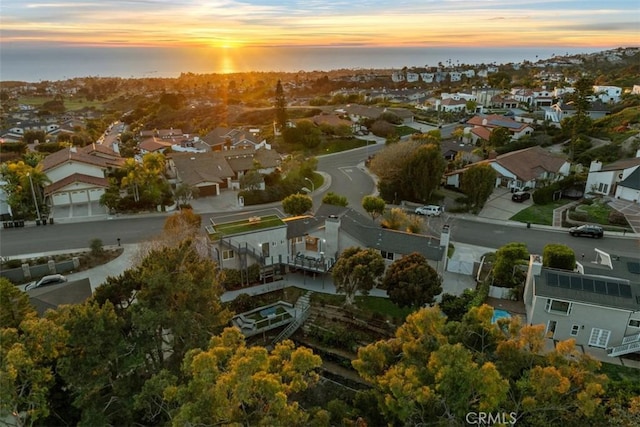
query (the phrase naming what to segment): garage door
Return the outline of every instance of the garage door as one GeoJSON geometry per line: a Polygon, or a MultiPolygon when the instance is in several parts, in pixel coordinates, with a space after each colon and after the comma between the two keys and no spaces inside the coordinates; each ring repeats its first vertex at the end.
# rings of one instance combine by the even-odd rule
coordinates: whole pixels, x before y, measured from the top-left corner
{"type": "Polygon", "coordinates": [[[215,185],[212,185],[208,186],[198,187],[199,190],[198,197],[218,196],[217,186],[215,185]]]}

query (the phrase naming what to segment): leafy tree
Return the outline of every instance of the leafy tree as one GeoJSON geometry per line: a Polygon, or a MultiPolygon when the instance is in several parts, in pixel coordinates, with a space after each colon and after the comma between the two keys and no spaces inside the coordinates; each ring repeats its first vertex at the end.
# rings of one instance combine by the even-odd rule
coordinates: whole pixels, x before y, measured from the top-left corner
{"type": "Polygon", "coordinates": [[[311,210],[313,203],[311,197],[301,194],[293,194],[282,200],[282,203],[284,212],[290,215],[295,216],[301,215],[311,210]]]}
{"type": "Polygon", "coordinates": [[[588,110],[590,105],[590,98],[593,94],[593,79],[585,77],[583,77],[574,83],[574,92],[568,97],[575,108],[575,115],[562,121],[562,127],[571,130],[571,153],[570,160],[574,160],[578,152],[577,148],[581,135],[588,133],[592,126],[592,121],[588,114],[588,110]]]}
{"type": "Polygon", "coordinates": [[[305,425],[309,422],[308,414],[291,398],[292,394],[301,392],[317,382],[319,377],[317,371],[321,364],[321,358],[305,347],[296,348],[290,340],[279,343],[270,353],[263,347],[255,346],[247,347],[243,336],[237,328],[226,328],[220,336],[212,337],[206,350],[194,350],[187,354],[183,366],[186,384],[167,386],[163,394],[171,401],[175,401],[179,407],[172,416],[172,426],[193,425],[305,425]]]}
{"type": "Polygon", "coordinates": [[[348,201],[346,197],[345,196],[341,196],[337,194],[332,192],[328,192],[322,199],[322,203],[331,205],[340,206],[346,207],[348,205],[348,201]]]}
{"type": "Polygon", "coordinates": [[[458,321],[462,320],[463,316],[468,312],[475,297],[476,293],[475,290],[465,289],[462,294],[458,296],[446,293],[442,295],[441,301],[438,305],[449,321],[458,321]]]}
{"type": "Polygon", "coordinates": [[[420,307],[424,305],[433,303],[434,297],[442,292],[441,279],[438,274],[428,263],[424,256],[415,252],[399,259],[393,262],[387,270],[382,281],[383,288],[386,289],[390,300],[401,307],[420,307]]]}
{"type": "Polygon", "coordinates": [[[468,412],[515,412],[518,425],[543,425],[551,420],[559,420],[564,425],[597,425],[603,414],[602,405],[606,378],[597,373],[600,363],[577,351],[572,340],[561,342],[550,352],[544,352],[544,325],[522,326],[518,318],[500,320],[498,325],[492,323],[493,308],[485,305],[472,308],[460,321],[447,324],[438,307],[425,308],[408,316],[406,322],[397,330],[394,338],[384,341],[379,341],[359,349],[357,358],[351,363],[361,376],[372,384],[378,407],[386,422],[392,425],[417,425],[427,420],[433,424],[464,424],[468,412]]]}
{"type": "Polygon", "coordinates": [[[529,255],[526,244],[522,243],[513,242],[503,246],[497,250],[494,263],[492,270],[492,275],[494,279],[494,283],[499,286],[507,287],[511,287],[521,283],[523,279],[523,273],[515,267],[519,265],[524,265],[528,263],[529,255]]]}
{"type": "Polygon", "coordinates": [[[373,196],[369,195],[370,196],[365,196],[362,200],[362,206],[365,211],[369,214],[374,222],[376,218],[384,213],[386,206],[385,201],[381,198],[377,196],[373,196]]]}
{"type": "Polygon", "coordinates": [[[485,164],[471,165],[462,175],[461,188],[467,197],[471,208],[476,213],[480,211],[492,193],[495,186],[497,174],[495,170],[489,165],[485,164]]]}
{"type": "Polygon", "coordinates": [[[572,271],[574,270],[576,264],[575,253],[569,246],[561,244],[552,244],[546,244],[543,250],[543,265],[546,267],[561,269],[572,271]]]}
{"type": "Polygon", "coordinates": [[[44,131],[40,130],[26,130],[23,136],[23,142],[30,144],[38,143],[42,144],[46,142],[46,135],[44,131]]]}
{"type": "Polygon", "coordinates": [[[495,148],[504,146],[508,144],[511,140],[511,135],[508,129],[504,127],[499,127],[492,130],[490,134],[488,143],[490,146],[495,148]]]}
{"type": "Polygon", "coordinates": [[[498,72],[489,74],[487,78],[488,82],[490,86],[502,89],[509,89],[511,84],[511,80],[512,76],[508,73],[504,71],[500,71],[498,72]]]}
{"type": "Polygon", "coordinates": [[[287,121],[286,100],[284,95],[284,91],[280,80],[278,80],[275,91],[275,105],[276,125],[279,131],[283,131],[285,129],[287,121]]]}
{"type": "Polygon", "coordinates": [[[477,104],[477,102],[473,100],[467,100],[466,104],[465,105],[467,113],[471,113],[472,114],[476,112],[477,104]]]}
{"type": "Polygon", "coordinates": [[[13,312],[10,316],[2,315],[3,326],[0,330],[0,413],[5,421],[8,416],[14,417],[15,425],[31,425],[46,418],[50,413],[49,393],[55,381],[53,365],[55,361],[65,350],[66,335],[64,330],[49,320],[37,317],[34,311],[29,312],[24,305],[24,300],[9,289],[6,282],[2,280],[1,285],[3,305],[8,297],[11,302],[15,301],[18,306],[10,308],[13,312]]]}
{"type": "Polygon", "coordinates": [[[409,182],[413,200],[425,202],[430,200],[435,190],[440,184],[446,164],[439,146],[432,144],[428,144],[417,147],[409,161],[405,171],[406,175],[406,180],[409,182]]]}
{"type": "Polygon", "coordinates": [[[19,290],[14,284],[4,277],[0,277],[0,329],[10,328],[17,329],[24,320],[36,316],[36,312],[30,303],[28,294],[19,290]]]}
{"type": "Polygon", "coordinates": [[[240,187],[244,190],[249,190],[247,191],[255,190],[259,190],[263,182],[263,178],[261,174],[256,170],[251,170],[246,173],[240,178],[240,187]]]}
{"type": "Polygon", "coordinates": [[[356,293],[360,292],[365,295],[373,288],[377,280],[382,274],[385,268],[385,264],[381,255],[375,250],[370,248],[364,249],[357,247],[351,247],[344,250],[340,255],[333,267],[332,274],[337,292],[346,294],[346,304],[352,306],[356,293]]]}
{"type": "Polygon", "coordinates": [[[46,206],[43,202],[43,189],[45,184],[51,182],[42,169],[41,163],[34,167],[23,160],[11,162],[5,162],[0,165],[0,175],[6,183],[2,187],[7,194],[7,201],[11,208],[13,217],[17,219],[31,219],[35,218],[37,213],[36,204],[37,202],[41,215],[46,212],[46,206]]]}
{"type": "Polygon", "coordinates": [[[178,184],[174,192],[174,196],[177,202],[179,207],[187,206],[193,198],[197,197],[199,193],[199,188],[183,182],[178,184]]]}
{"type": "MultiPolygon", "coordinates": [[[[67,351],[57,359],[56,368],[72,405],[80,411],[79,419],[75,420],[78,425],[117,424],[122,425],[131,424],[133,415],[131,397],[135,392],[134,383],[139,388],[143,378],[137,369],[141,361],[132,356],[136,343],[125,339],[124,329],[125,321],[118,316],[112,304],[108,302],[101,306],[94,301],[82,304],[64,306],[49,315],[50,319],[67,333],[65,344],[67,351]]],[[[58,417],[62,417],[67,408],[57,408],[58,417]]],[[[66,424],[74,424],[74,420],[63,417],[66,424]]],[[[71,414],[66,415],[72,418],[71,414]]]]}

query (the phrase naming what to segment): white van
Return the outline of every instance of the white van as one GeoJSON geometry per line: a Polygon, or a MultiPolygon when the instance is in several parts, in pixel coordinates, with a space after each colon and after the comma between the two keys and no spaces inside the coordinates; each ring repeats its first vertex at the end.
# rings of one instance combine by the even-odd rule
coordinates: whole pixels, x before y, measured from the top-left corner
{"type": "Polygon", "coordinates": [[[436,205],[425,205],[427,206],[422,206],[415,209],[415,213],[419,215],[434,216],[440,216],[443,211],[443,207],[436,205]]]}

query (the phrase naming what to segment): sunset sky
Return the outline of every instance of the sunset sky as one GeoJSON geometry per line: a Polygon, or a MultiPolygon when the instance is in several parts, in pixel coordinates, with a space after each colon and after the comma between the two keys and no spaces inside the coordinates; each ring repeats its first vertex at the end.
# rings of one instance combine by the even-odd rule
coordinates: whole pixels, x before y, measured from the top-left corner
{"type": "Polygon", "coordinates": [[[123,47],[159,46],[201,47],[314,46],[532,46],[564,46],[609,48],[638,45],[640,41],[638,0],[570,0],[387,0],[383,1],[345,0],[127,0],[43,0],[3,0],[0,4],[1,25],[0,38],[2,47],[68,45],[123,47]]]}

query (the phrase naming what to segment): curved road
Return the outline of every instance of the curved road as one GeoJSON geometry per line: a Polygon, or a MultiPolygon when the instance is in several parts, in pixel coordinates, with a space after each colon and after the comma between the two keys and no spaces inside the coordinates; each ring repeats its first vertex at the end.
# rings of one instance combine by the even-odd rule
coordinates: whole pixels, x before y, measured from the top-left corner
{"type": "MultiPolygon", "coordinates": [[[[82,222],[13,229],[0,229],[0,256],[7,257],[31,253],[88,248],[92,239],[101,239],[105,245],[116,245],[118,237],[123,244],[140,242],[160,234],[167,214],[152,214],[141,217],[125,217],[93,222],[82,222]]],[[[429,227],[437,234],[445,222],[450,225],[452,241],[479,246],[497,248],[513,241],[526,243],[530,252],[539,254],[547,243],[562,243],[572,248],[578,256],[592,257],[594,247],[617,255],[637,257],[640,252],[640,242],[638,238],[606,236],[603,240],[594,240],[587,238],[572,238],[564,231],[533,226],[530,230],[525,226],[497,223],[490,223],[445,214],[445,218],[429,218],[429,227]]],[[[369,174],[358,166],[370,155],[383,148],[385,144],[378,144],[349,151],[318,157],[318,169],[332,176],[330,184],[314,195],[314,205],[319,206],[324,191],[331,191],[347,197],[353,209],[365,214],[360,204],[361,198],[374,192],[374,183],[369,174]]],[[[204,225],[212,218],[234,215],[242,212],[202,213],[204,225]]],[[[273,212],[270,207],[244,209],[257,213],[273,212]]]]}

